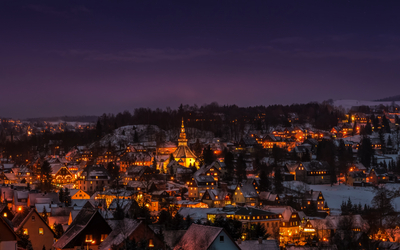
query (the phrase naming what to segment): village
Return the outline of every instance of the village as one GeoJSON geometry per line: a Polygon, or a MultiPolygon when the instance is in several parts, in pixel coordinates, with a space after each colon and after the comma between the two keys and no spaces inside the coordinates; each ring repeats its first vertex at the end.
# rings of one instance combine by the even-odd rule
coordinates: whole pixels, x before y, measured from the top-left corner
{"type": "Polygon", "coordinates": [[[43,123],[39,126],[10,119],[1,119],[0,207],[0,249],[90,249],[94,250],[139,249],[381,249],[396,249],[400,247],[400,201],[400,154],[400,108],[397,104],[369,106],[354,106],[345,111],[326,103],[319,106],[328,116],[335,114],[330,124],[318,125],[319,119],[291,110],[279,113],[279,121],[271,125],[268,119],[278,115],[261,113],[230,119],[223,113],[194,112],[184,107],[174,115],[174,128],[167,130],[150,123],[115,125],[104,117],[95,124],[80,124],[72,125],[43,123]],[[65,146],[66,137],[56,137],[61,133],[93,133],[93,140],[86,144],[65,146]],[[208,124],[217,124],[218,120],[223,120],[229,135],[216,126],[216,133],[194,127],[208,119],[208,124]],[[20,146],[34,140],[36,144],[28,147],[20,146]]]}

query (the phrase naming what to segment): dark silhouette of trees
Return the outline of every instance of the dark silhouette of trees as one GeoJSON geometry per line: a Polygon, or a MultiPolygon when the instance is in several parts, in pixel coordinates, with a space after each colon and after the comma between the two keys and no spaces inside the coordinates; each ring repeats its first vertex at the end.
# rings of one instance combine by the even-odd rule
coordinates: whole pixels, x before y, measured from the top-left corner
{"type": "Polygon", "coordinates": [[[366,168],[370,168],[374,153],[374,150],[373,150],[371,141],[369,137],[364,136],[359,147],[358,152],[358,156],[360,161],[366,168]]]}

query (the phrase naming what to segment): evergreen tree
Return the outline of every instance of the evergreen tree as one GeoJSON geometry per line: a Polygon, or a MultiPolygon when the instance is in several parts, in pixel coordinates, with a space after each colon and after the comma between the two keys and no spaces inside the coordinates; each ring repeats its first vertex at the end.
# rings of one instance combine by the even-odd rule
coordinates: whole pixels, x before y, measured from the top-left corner
{"type": "Polygon", "coordinates": [[[389,135],[387,143],[387,146],[392,147],[393,145],[392,139],[390,135],[389,135]]]}
{"type": "Polygon", "coordinates": [[[393,205],[392,204],[393,196],[392,192],[388,190],[385,188],[380,188],[372,200],[372,204],[378,214],[379,222],[380,222],[380,226],[382,226],[382,222],[385,217],[394,211],[393,205]]]}
{"type": "Polygon", "coordinates": [[[370,138],[365,136],[362,140],[360,146],[358,150],[358,156],[360,160],[361,163],[368,169],[370,168],[374,153],[374,150],[373,150],[370,138]]]}
{"type": "Polygon", "coordinates": [[[107,165],[107,170],[112,180],[114,180],[118,179],[120,174],[119,171],[119,167],[114,164],[113,162],[109,162],[107,165]]]}
{"type": "Polygon", "coordinates": [[[202,154],[202,150],[203,150],[202,146],[199,141],[199,139],[196,139],[196,141],[192,148],[194,153],[196,156],[200,156],[202,154]]]}
{"type": "Polygon", "coordinates": [[[209,165],[213,163],[216,159],[216,155],[215,155],[213,150],[211,148],[209,144],[207,147],[203,149],[203,156],[204,164],[209,165]]]}
{"type": "Polygon", "coordinates": [[[39,189],[43,192],[50,192],[52,189],[52,181],[53,177],[52,176],[52,172],[50,164],[49,165],[48,161],[44,161],[44,162],[40,169],[40,178],[39,189]]]}
{"type": "Polygon", "coordinates": [[[59,193],[59,199],[61,203],[64,203],[65,199],[64,189],[62,188],[60,188],[59,193]]]}
{"type": "Polygon", "coordinates": [[[69,207],[71,204],[71,197],[69,189],[67,187],[65,188],[64,197],[64,202],[66,207],[69,207]]]}
{"type": "Polygon", "coordinates": [[[382,120],[382,130],[386,133],[391,133],[391,131],[389,121],[386,117],[387,116],[383,115],[382,120]]]}
{"type": "Polygon", "coordinates": [[[224,161],[227,171],[226,175],[226,179],[227,181],[231,181],[233,179],[234,169],[234,157],[233,153],[232,153],[228,151],[228,152],[225,153],[224,161]]]}
{"type": "Polygon", "coordinates": [[[243,182],[241,181],[245,179],[246,179],[246,164],[244,159],[244,155],[242,154],[240,154],[237,160],[236,169],[236,176],[239,183],[243,182]]]}
{"type": "Polygon", "coordinates": [[[96,126],[96,135],[97,139],[100,139],[102,136],[102,126],[100,120],[98,120],[96,126]]]}
{"type": "Polygon", "coordinates": [[[134,143],[138,143],[139,142],[139,138],[136,129],[134,133],[134,138],[133,139],[134,143]]]}
{"type": "Polygon", "coordinates": [[[43,210],[42,217],[45,222],[48,223],[48,217],[46,208],[44,205],[43,210]]]}
{"type": "Polygon", "coordinates": [[[355,136],[353,135],[357,134],[357,122],[355,121],[353,126],[352,135],[355,136]]]}
{"type": "Polygon", "coordinates": [[[119,198],[116,203],[117,203],[117,205],[115,211],[113,213],[113,218],[116,220],[123,220],[125,217],[125,215],[124,211],[120,205],[119,198]]]}
{"type": "Polygon", "coordinates": [[[278,164],[284,157],[286,152],[285,151],[285,150],[279,147],[275,144],[274,143],[272,150],[272,155],[274,159],[275,164],[278,164]]]}
{"type": "Polygon", "coordinates": [[[283,183],[282,185],[283,178],[280,167],[278,166],[275,167],[274,183],[275,191],[277,194],[281,194],[283,191],[283,183]]]}
{"type": "Polygon", "coordinates": [[[184,224],[184,220],[182,215],[178,213],[176,213],[171,222],[171,229],[174,230],[183,230],[185,226],[184,224]]]}
{"type": "Polygon", "coordinates": [[[235,240],[241,238],[242,234],[242,222],[239,221],[239,220],[228,218],[218,217],[214,220],[215,221],[209,225],[216,227],[220,227],[224,228],[229,235],[235,240]]]}
{"type": "Polygon", "coordinates": [[[159,215],[159,218],[157,222],[158,224],[165,225],[167,227],[171,223],[172,219],[172,218],[171,214],[167,211],[163,209],[163,211],[162,209],[159,215]]]}
{"type": "Polygon", "coordinates": [[[185,226],[184,229],[187,230],[193,222],[190,216],[188,214],[185,219],[185,224],[184,222],[185,226]]]}
{"type": "Polygon", "coordinates": [[[156,157],[153,157],[152,166],[152,167],[155,171],[157,168],[157,164],[156,157]]]}
{"type": "Polygon", "coordinates": [[[384,130],[382,129],[380,130],[379,131],[379,137],[381,144],[381,149],[384,155],[386,152],[386,143],[384,134],[384,130]]]}
{"type": "Polygon", "coordinates": [[[260,181],[260,186],[259,184],[260,191],[268,191],[270,187],[270,181],[265,171],[266,170],[262,170],[260,173],[260,177],[259,175],[260,181]]]}
{"type": "Polygon", "coordinates": [[[62,236],[64,232],[63,227],[61,224],[54,223],[53,227],[54,229],[55,238],[58,239],[62,236]]]}

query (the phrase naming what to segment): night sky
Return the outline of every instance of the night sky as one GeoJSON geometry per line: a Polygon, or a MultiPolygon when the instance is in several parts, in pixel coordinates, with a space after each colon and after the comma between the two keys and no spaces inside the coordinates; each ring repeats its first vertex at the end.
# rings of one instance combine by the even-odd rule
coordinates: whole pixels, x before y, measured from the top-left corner
{"type": "Polygon", "coordinates": [[[371,100],[400,94],[400,28],[399,1],[307,1],[303,0],[223,1],[135,1],[69,1],[65,0],[37,1],[2,0],[0,4],[0,117],[26,118],[31,117],[73,115],[99,115],[103,113],[115,113],[140,107],[161,108],[177,108],[180,103],[201,105],[215,101],[221,104],[236,104],[240,106],[303,103],[333,99],[350,99],[371,100]]]}

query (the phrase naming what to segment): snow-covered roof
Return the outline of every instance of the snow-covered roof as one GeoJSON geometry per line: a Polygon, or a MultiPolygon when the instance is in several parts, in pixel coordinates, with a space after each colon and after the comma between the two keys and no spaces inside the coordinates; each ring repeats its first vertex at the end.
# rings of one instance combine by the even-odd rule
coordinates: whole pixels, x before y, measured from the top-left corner
{"type": "MultiPolygon", "coordinates": [[[[191,250],[207,250],[221,233],[224,229],[223,228],[207,226],[204,225],[192,224],[175,247],[176,250],[180,249],[191,250]]],[[[240,249],[238,246],[236,249],[240,249]]]]}
{"type": "Polygon", "coordinates": [[[114,225],[113,230],[107,237],[99,246],[98,250],[106,250],[111,249],[114,245],[117,246],[119,245],[135,231],[139,226],[142,222],[140,221],[126,218],[122,219],[124,220],[114,221],[114,225]]]}
{"type": "Polygon", "coordinates": [[[237,242],[241,250],[278,250],[280,249],[279,246],[278,242],[275,240],[262,240],[261,243],[257,240],[247,240],[245,241],[237,242]]]}

